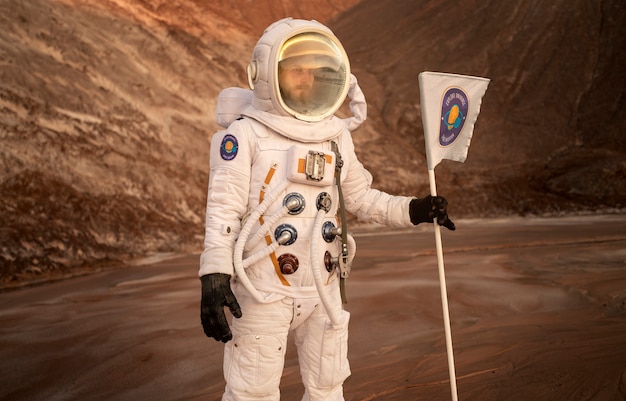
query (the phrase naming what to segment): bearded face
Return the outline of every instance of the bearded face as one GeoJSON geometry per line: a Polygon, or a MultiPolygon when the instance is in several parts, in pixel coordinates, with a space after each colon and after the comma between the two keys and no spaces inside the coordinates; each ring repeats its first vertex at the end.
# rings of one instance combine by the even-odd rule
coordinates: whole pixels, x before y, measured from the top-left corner
{"type": "Polygon", "coordinates": [[[295,65],[296,66],[283,67],[279,66],[278,76],[281,93],[286,104],[293,108],[298,108],[298,105],[304,105],[312,100],[314,81],[315,83],[315,74],[313,69],[305,68],[295,65]]]}

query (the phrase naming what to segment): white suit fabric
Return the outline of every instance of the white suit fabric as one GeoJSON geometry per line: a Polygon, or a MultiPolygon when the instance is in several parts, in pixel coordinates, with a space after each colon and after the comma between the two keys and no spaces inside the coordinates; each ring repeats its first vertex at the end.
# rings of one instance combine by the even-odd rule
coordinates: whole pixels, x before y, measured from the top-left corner
{"type": "Polygon", "coordinates": [[[409,216],[410,197],[394,196],[371,188],[372,176],[357,159],[350,131],[364,121],[365,99],[352,75],[346,93],[350,94],[353,118],[341,119],[332,115],[315,122],[301,121],[279,109],[280,103],[272,99],[272,83],[264,81],[268,73],[259,53],[271,54],[274,40],[283,40],[291,32],[313,27],[321,31],[331,32],[315,21],[283,20],[270,27],[259,41],[252,59],[257,61],[254,91],[232,90],[220,100],[217,111],[228,109],[224,102],[244,107],[239,113],[228,111],[217,118],[228,129],[215,133],[211,142],[209,187],[206,214],[204,249],[201,256],[199,275],[222,273],[231,275],[233,291],[242,309],[242,318],[232,320],[233,340],[225,344],[224,375],[227,383],[223,401],[280,400],[279,386],[289,331],[294,333],[305,392],[303,400],[343,400],[342,382],[351,374],[347,357],[347,344],[349,313],[343,309],[340,297],[338,272],[336,268],[326,268],[324,254],[338,257],[341,251],[340,236],[324,236],[318,225],[338,227],[342,224],[336,216],[339,203],[338,191],[334,177],[337,158],[331,143],[336,143],[342,159],[341,180],[346,210],[361,219],[396,227],[412,226],[409,216]],[[320,156],[324,179],[312,182],[302,175],[301,163],[310,151],[320,156]],[[284,206],[287,198],[296,193],[304,202],[295,212],[288,212],[284,206]],[[286,226],[292,235],[287,244],[277,244],[279,231],[286,226]],[[246,263],[244,277],[233,266],[242,260],[246,263]],[[320,199],[330,199],[325,208],[320,206],[320,199]],[[339,322],[331,322],[329,314],[340,317],[339,322]],[[322,279],[323,289],[316,286],[316,277],[322,279]],[[242,227],[252,227],[248,234],[242,235],[242,227]],[[268,205],[260,213],[259,204],[268,205]],[[242,249],[241,255],[236,255],[236,249],[242,249]],[[328,303],[322,303],[321,294],[328,303]]]}

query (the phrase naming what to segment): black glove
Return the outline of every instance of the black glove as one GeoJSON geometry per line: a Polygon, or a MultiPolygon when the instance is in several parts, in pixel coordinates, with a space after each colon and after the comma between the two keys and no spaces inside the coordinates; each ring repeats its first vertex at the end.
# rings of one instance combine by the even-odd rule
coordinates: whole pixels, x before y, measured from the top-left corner
{"type": "Polygon", "coordinates": [[[448,218],[447,211],[447,200],[440,196],[433,196],[429,195],[424,198],[416,198],[410,201],[409,208],[409,213],[411,221],[414,225],[424,222],[433,222],[436,217],[437,220],[437,224],[445,227],[453,231],[455,230],[455,224],[448,218]]]}
{"type": "Polygon", "coordinates": [[[225,343],[232,339],[232,335],[224,311],[224,305],[229,308],[234,317],[239,318],[242,316],[240,307],[230,287],[230,275],[219,273],[205,275],[200,278],[202,286],[201,311],[201,322],[206,336],[225,343]]]}

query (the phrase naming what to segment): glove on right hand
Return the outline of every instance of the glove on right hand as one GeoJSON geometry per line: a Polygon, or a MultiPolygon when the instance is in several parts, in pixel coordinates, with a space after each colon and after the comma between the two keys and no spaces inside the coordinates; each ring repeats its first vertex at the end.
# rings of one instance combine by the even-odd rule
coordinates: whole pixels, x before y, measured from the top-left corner
{"type": "Polygon", "coordinates": [[[456,228],[454,223],[449,218],[447,214],[447,200],[443,197],[429,195],[423,198],[416,198],[411,200],[409,206],[409,214],[412,223],[416,225],[423,222],[433,222],[435,218],[438,225],[443,226],[452,231],[456,228]]]}
{"type": "Polygon", "coordinates": [[[225,343],[232,339],[232,335],[224,311],[224,306],[228,307],[235,318],[240,318],[242,315],[240,307],[230,287],[230,275],[219,273],[212,273],[201,277],[202,290],[201,307],[201,322],[206,336],[225,343]]]}

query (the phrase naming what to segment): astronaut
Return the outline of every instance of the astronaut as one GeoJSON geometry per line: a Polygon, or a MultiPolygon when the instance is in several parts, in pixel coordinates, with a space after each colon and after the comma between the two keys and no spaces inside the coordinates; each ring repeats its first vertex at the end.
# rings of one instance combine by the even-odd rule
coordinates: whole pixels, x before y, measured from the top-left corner
{"type": "Polygon", "coordinates": [[[340,42],[327,27],[317,22],[287,18],[270,25],[258,41],[247,69],[250,89],[227,88],[218,96],[217,121],[225,130],[216,133],[211,140],[210,168],[204,244],[199,271],[202,290],[201,319],[205,335],[225,343],[223,368],[226,385],[222,401],[280,400],[279,385],[283,370],[288,334],[293,332],[305,391],[303,400],[343,400],[343,382],[350,374],[347,352],[349,312],[343,308],[345,282],[357,244],[347,231],[344,213],[349,212],[363,220],[395,227],[407,227],[423,222],[435,222],[453,230],[454,225],[447,215],[447,201],[442,197],[422,197],[394,196],[372,188],[372,176],[357,159],[351,134],[366,118],[365,99],[355,77],[351,74],[348,58],[340,42]],[[352,116],[343,119],[334,115],[348,96],[352,116]],[[228,308],[235,319],[227,319],[224,308],[228,308]]]}

